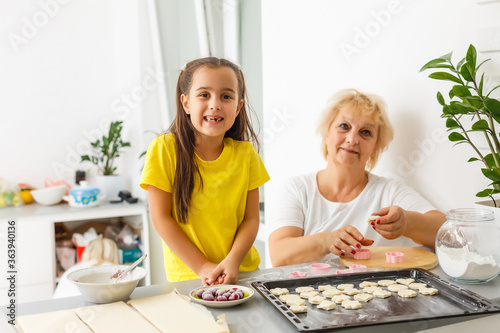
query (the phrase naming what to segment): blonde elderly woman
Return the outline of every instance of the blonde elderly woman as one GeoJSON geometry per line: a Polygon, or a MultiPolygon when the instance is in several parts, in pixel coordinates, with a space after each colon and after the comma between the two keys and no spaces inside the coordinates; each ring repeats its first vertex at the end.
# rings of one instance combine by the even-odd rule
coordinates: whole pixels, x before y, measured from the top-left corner
{"type": "Polygon", "coordinates": [[[269,249],[273,266],[279,266],[309,262],[341,256],[350,257],[363,246],[375,245],[380,246],[419,246],[414,242],[434,249],[435,236],[440,226],[445,220],[445,215],[436,209],[413,189],[402,183],[375,175],[369,172],[376,164],[379,157],[393,138],[394,131],[386,114],[384,103],[379,96],[360,93],[353,89],[339,91],[332,96],[322,116],[318,130],[322,136],[322,151],[327,162],[326,168],[314,173],[293,178],[284,186],[276,212],[277,219],[271,222],[273,231],[269,238],[269,249]],[[380,216],[370,222],[366,220],[371,216],[380,216]]]}

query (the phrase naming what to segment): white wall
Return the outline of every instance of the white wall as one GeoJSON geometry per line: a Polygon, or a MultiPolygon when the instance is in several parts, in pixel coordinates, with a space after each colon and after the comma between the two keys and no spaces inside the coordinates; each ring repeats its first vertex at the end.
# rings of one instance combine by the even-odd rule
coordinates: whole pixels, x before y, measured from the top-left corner
{"type": "MultiPolygon", "coordinates": [[[[452,148],[445,132],[444,120],[440,118],[441,109],[435,98],[438,89],[446,96],[452,85],[427,78],[429,72],[419,73],[420,68],[428,61],[452,51],[457,55],[453,59],[455,64],[463,57],[470,43],[484,42],[477,33],[481,28],[499,26],[500,3],[479,4],[471,0],[421,1],[374,1],[370,0],[340,1],[271,0],[262,2],[264,114],[265,140],[265,164],[273,180],[266,185],[266,224],[273,220],[273,203],[280,199],[274,196],[280,181],[293,176],[318,170],[326,166],[320,151],[320,138],[315,132],[320,112],[329,96],[340,89],[353,87],[365,92],[376,93],[384,97],[389,106],[389,115],[396,130],[395,138],[374,172],[406,181],[443,211],[463,206],[472,206],[477,192],[487,183],[482,177],[479,164],[465,163],[474,153],[470,147],[463,145],[452,148]],[[356,49],[351,53],[345,51],[347,44],[356,49]]],[[[495,64],[484,66],[498,76],[500,70],[499,52],[477,54],[479,59],[494,58],[495,64]]]]}

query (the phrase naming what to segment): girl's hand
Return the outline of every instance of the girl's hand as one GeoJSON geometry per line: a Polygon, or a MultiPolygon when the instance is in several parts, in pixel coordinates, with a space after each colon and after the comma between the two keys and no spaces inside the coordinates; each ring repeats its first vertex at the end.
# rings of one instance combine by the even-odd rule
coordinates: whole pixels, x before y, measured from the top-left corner
{"type": "Polygon", "coordinates": [[[210,277],[212,272],[216,269],[217,265],[214,263],[207,261],[206,263],[202,265],[197,273],[204,287],[205,286],[215,284],[220,284],[221,282],[217,283],[219,280],[222,281],[224,280],[218,276],[216,276],[214,283],[211,282],[212,280],[208,278],[210,277]]]}
{"type": "Polygon", "coordinates": [[[227,256],[212,272],[208,277],[207,282],[210,284],[232,284],[238,282],[239,272],[239,264],[230,260],[227,256]],[[214,281],[215,283],[210,282],[214,281]]]}
{"type": "Polygon", "coordinates": [[[330,252],[336,255],[341,256],[345,256],[346,254],[350,256],[354,255],[356,253],[356,249],[359,249],[363,246],[367,246],[371,245],[375,241],[366,238],[360,233],[358,229],[350,225],[339,228],[341,229],[330,232],[327,240],[330,245],[330,252]]]}
{"type": "Polygon", "coordinates": [[[398,238],[404,234],[407,230],[409,226],[409,220],[405,210],[398,206],[392,206],[383,208],[373,214],[381,217],[372,223],[373,228],[382,236],[387,239],[394,239],[398,238]]]}

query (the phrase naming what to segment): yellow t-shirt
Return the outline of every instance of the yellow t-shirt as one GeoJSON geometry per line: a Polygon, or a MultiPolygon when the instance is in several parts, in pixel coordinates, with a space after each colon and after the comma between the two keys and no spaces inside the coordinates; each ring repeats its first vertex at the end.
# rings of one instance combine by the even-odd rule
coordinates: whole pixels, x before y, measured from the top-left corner
{"type": "MultiPolygon", "coordinates": [[[[226,257],[230,250],[238,228],[244,218],[248,191],[258,188],[270,179],[259,155],[251,143],[225,138],[223,151],[215,161],[203,161],[195,153],[195,158],[203,180],[203,186],[201,190],[199,177],[195,177],[194,186],[187,224],[178,223],[191,242],[212,262],[219,263],[226,257]]],[[[147,190],[149,184],[167,192],[172,193],[176,166],[176,141],[173,133],[159,135],[150,145],[147,154],[140,184],[142,188],[147,190]]],[[[196,274],[169,249],[167,245],[163,242],[164,261],[167,278],[171,282],[199,278],[196,274]]],[[[252,271],[258,267],[260,260],[257,250],[252,246],[240,266],[240,272],[252,271]]],[[[172,216],[177,222],[173,199],[172,194],[172,216]]]]}

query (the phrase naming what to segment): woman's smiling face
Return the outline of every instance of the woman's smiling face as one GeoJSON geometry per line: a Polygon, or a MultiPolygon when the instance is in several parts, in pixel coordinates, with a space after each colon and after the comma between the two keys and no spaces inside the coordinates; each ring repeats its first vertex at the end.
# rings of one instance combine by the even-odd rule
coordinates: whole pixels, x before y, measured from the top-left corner
{"type": "Polygon", "coordinates": [[[228,67],[210,68],[212,67],[201,67],[194,73],[190,89],[188,95],[181,95],[181,101],[184,108],[185,112],[189,114],[192,123],[196,130],[196,135],[206,136],[211,138],[218,137],[223,138],[226,131],[231,128],[244,102],[243,100],[239,100],[239,93],[238,81],[236,75],[232,69],[228,67]]]}
{"type": "Polygon", "coordinates": [[[373,119],[361,115],[360,112],[352,112],[352,108],[346,106],[341,109],[330,126],[326,136],[326,142],[328,153],[328,161],[335,163],[356,166],[356,165],[365,167],[368,160],[371,156],[376,146],[377,140],[377,126],[373,119]]]}

